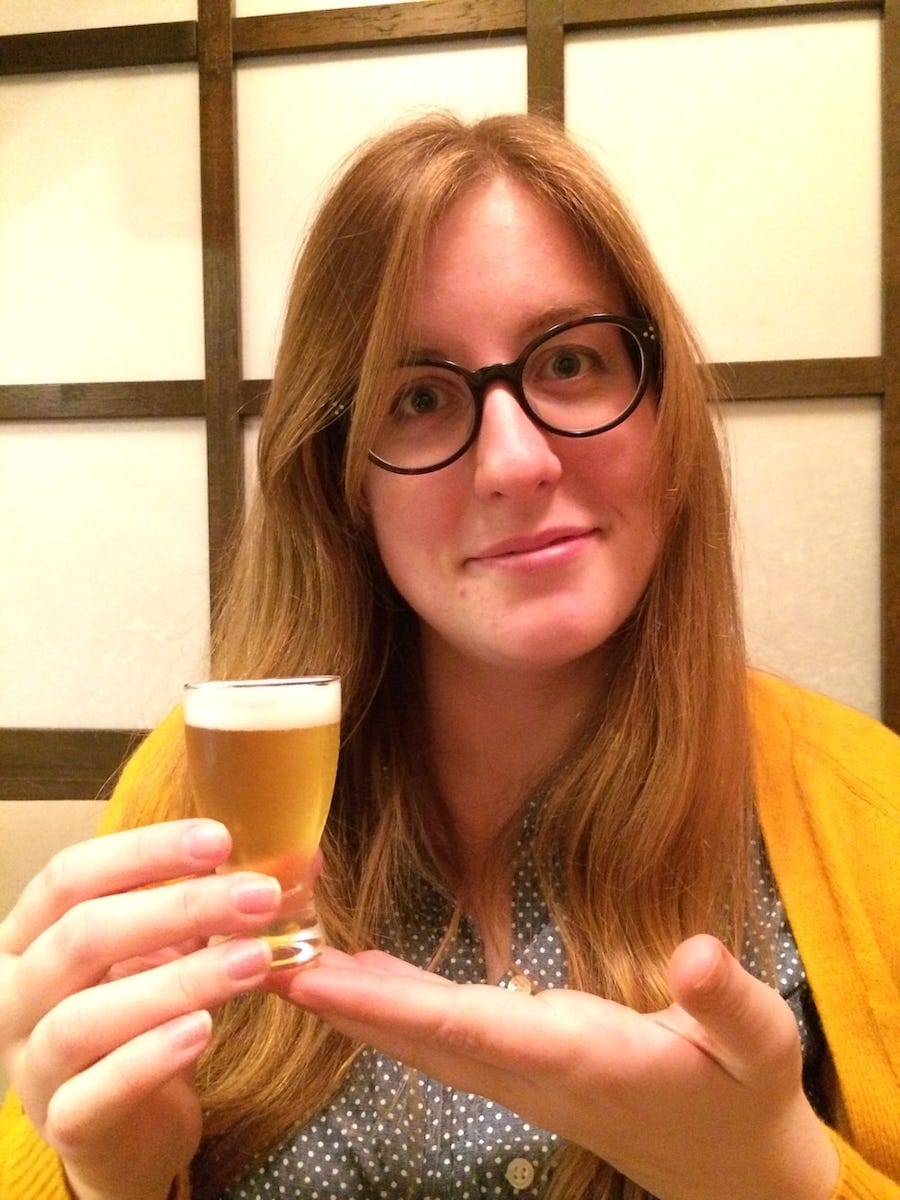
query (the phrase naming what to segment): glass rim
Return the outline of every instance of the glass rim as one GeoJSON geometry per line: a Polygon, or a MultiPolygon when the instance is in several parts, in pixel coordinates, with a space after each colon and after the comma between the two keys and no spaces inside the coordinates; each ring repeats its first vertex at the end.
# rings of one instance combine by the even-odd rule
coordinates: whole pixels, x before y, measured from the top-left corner
{"type": "Polygon", "coordinates": [[[183,686],[185,690],[245,688],[293,686],[303,685],[314,686],[324,686],[340,682],[342,676],[317,674],[308,676],[263,678],[249,679],[204,680],[187,682],[183,686]]]}

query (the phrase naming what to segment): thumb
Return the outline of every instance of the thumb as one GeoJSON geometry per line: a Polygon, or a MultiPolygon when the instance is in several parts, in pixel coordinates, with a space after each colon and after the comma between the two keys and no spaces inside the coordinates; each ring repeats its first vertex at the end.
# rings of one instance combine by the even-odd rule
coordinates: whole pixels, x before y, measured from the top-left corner
{"type": "Polygon", "coordinates": [[[747,973],[720,941],[708,935],[698,935],[682,943],[673,954],[669,967],[669,984],[674,1001],[699,1024],[705,1035],[706,1048],[732,1077],[747,1084],[758,1083],[763,1077],[772,1082],[787,1075],[798,1075],[801,1069],[801,1050],[796,1022],[788,1006],[774,989],[747,973]]]}

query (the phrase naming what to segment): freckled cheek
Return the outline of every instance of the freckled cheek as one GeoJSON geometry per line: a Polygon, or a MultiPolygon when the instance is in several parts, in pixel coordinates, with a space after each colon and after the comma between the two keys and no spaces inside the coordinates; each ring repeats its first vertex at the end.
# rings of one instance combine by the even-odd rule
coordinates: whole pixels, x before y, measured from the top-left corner
{"type": "Polygon", "coordinates": [[[384,508],[372,516],[377,544],[382,561],[395,586],[415,608],[414,598],[438,594],[448,595],[455,591],[464,594],[469,588],[468,582],[453,577],[446,550],[447,536],[436,521],[429,520],[426,514],[416,513],[415,503],[411,502],[387,512],[384,508]]]}
{"type": "Polygon", "coordinates": [[[625,444],[620,455],[610,458],[606,469],[597,472],[598,484],[602,498],[621,508],[644,508],[650,503],[652,466],[652,456],[648,447],[625,444]]]}
{"type": "Polygon", "coordinates": [[[581,475],[579,490],[586,503],[597,507],[598,512],[617,512],[621,515],[629,514],[633,517],[643,513],[649,506],[650,495],[647,469],[637,464],[619,460],[600,465],[594,463],[590,471],[581,475]]]}

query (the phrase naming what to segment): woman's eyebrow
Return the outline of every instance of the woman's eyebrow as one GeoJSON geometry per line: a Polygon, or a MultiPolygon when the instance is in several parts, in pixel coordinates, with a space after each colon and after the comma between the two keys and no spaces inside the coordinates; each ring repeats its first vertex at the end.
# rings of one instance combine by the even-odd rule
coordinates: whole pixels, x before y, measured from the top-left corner
{"type": "MultiPolygon", "coordinates": [[[[558,324],[597,313],[620,312],[621,306],[610,307],[608,300],[588,298],[582,301],[551,305],[531,317],[520,326],[518,335],[521,341],[522,349],[531,340],[547,330],[558,324]]],[[[439,348],[430,344],[414,344],[409,345],[403,361],[433,360],[447,361],[447,355],[439,348]]]]}
{"type": "Polygon", "coordinates": [[[615,312],[615,307],[610,308],[608,301],[595,298],[588,298],[582,301],[553,305],[543,310],[522,327],[523,338],[527,341],[560,323],[598,313],[615,312]]]}

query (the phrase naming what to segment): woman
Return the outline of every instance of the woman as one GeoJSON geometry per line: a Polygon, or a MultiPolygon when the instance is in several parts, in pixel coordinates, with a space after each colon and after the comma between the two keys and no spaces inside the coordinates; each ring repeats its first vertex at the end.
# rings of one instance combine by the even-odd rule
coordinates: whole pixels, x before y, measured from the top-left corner
{"type": "Polygon", "coordinates": [[[33,882],[0,930],[3,1055],[17,1094],[4,1109],[4,1195],[155,1200],[176,1195],[659,1197],[663,1199],[900,1196],[896,883],[898,740],[871,721],[774,681],[747,675],[731,565],[728,502],[695,343],[638,232],[595,166],[554,128],[530,117],[491,118],[470,127],[442,114],[411,123],[364,146],[327,198],[299,260],[259,446],[260,488],[217,627],[214,673],[238,678],[337,671],[343,676],[345,738],[318,897],[332,947],[317,970],[270,979],[266,946],[251,936],[278,907],[277,885],[264,877],[209,874],[229,853],[225,830],[190,818],[178,712],[147,740],[124,774],[105,827],[127,831],[65,852],[33,882]],[[205,943],[220,932],[248,935],[225,945],[205,943]]]}

